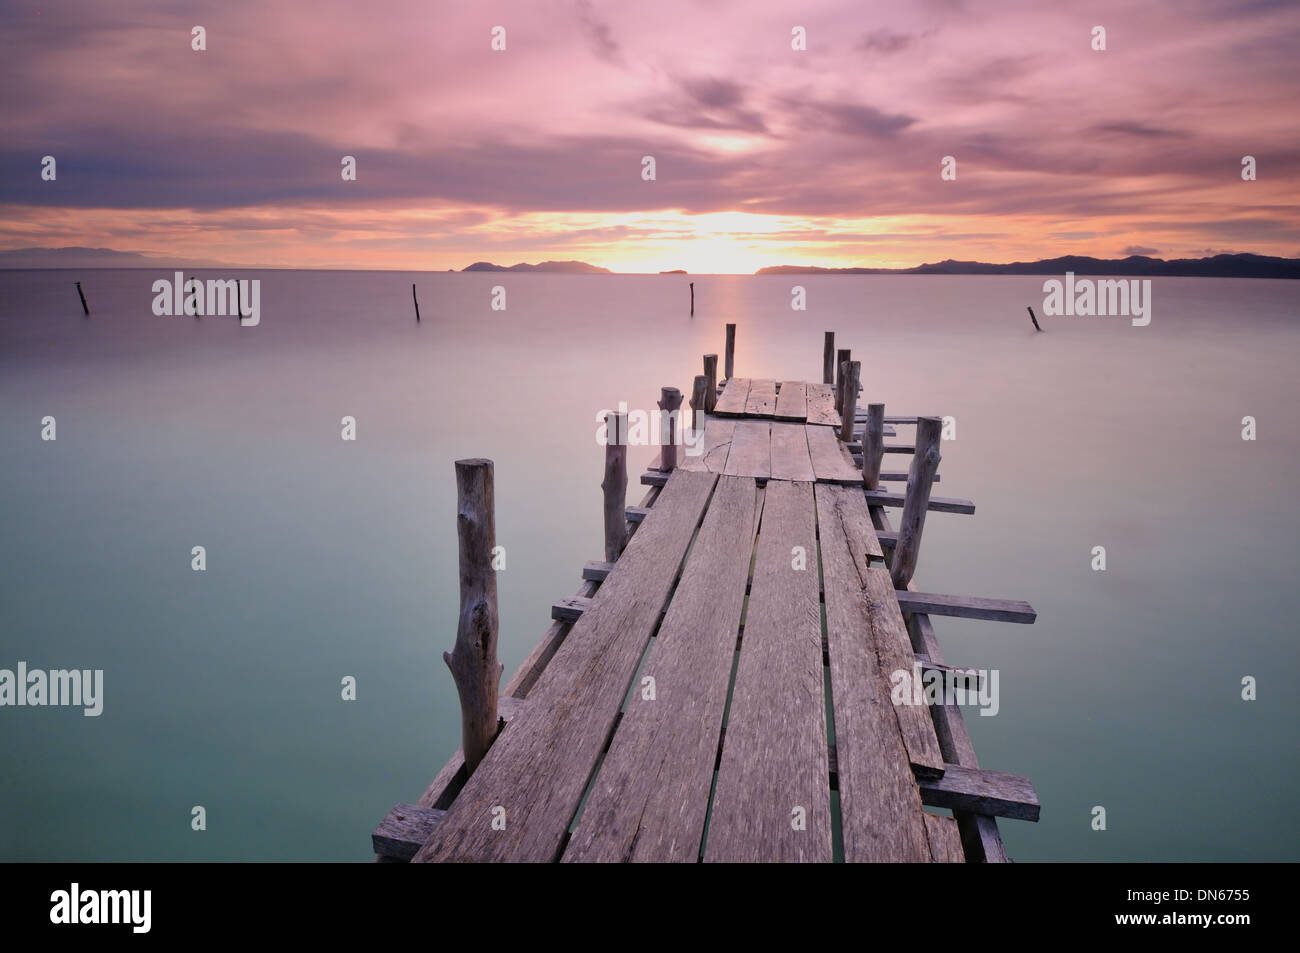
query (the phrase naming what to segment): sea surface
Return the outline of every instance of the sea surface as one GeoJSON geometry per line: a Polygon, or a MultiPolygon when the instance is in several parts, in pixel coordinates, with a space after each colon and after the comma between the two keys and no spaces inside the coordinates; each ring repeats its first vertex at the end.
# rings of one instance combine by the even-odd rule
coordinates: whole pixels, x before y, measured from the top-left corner
{"type": "MultiPolygon", "coordinates": [[[[738,323],[737,375],[819,380],[824,329],[863,362],[864,402],[885,401],[887,413],[953,415],[936,493],[975,500],[976,515],[930,515],[916,579],[928,591],[1025,599],[1040,613],[1035,626],[935,619],[947,661],[1000,671],[998,715],[966,714],[981,766],[1030,776],[1043,803],[1040,823],[1001,822],[1008,851],[1018,861],[1300,860],[1300,722],[1292,692],[1300,666],[1300,424],[1300,282],[1157,277],[1149,327],[1118,317],[1044,317],[1042,277],[788,276],[610,276],[282,271],[193,273],[261,280],[261,324],[241,329],[234,318],[155,317],[151,285],[170,271],[0,271],[0,667],[104,669],[103,715],[67,708],[0,708],[0,860],[370,860],[369,832],[395,802],[415,800],[459,741],[459,704],[441,653],[453,644],[457,615],[454,459],[481,455],[495,460],[498,539],[508,560],[499,578],[502,658],[507,678],[548,626],[550,603],[577,589],[582,563],[602,556],[600,412],[619,403],[650,409],[664,384],[688,392],[704,351],[722,353],[725,321],[738,323]],[[191,571],[193,546],[206,547],[207,571],[191,571]],[[807,310],[791,310],[793,285],[807,288],[807,310]],[[93,313],[84,319],[73,282],[80,279],[93,313]],[[357,440],[341,440],[342,417],[356,418],[357,440]],[[41,440],[43,417],[55,417],[57,440],[41,440]],[[491,309],[495,285],[507,289],[506,311],[491,309]],[[1242,440],[1244,416],[1256,418],[1257,440],[1242,440]],[[341,699],[344,677],[356,678],[356,700],[341,699]],[[192,830],[193,807],[206,809],[206,830],[192,830]],[[1092,570],[1095,546],[1105,546],[1106,571],[1092,570]],[[1245,677],[1257,680],[1257,699],[1242,700],[1245,677]],[[411,283],[418,284],[422,323],[414,321],[411,283]],[[1033,304],[1045,331],[1033,331],[1025,307],[1033,304]]],[[[633,503],[651,449],[631,451],[633,503]]]]}

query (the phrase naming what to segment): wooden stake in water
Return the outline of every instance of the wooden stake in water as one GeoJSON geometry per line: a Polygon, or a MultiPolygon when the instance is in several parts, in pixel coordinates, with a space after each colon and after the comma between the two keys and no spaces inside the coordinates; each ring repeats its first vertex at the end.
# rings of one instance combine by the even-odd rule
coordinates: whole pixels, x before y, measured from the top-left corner
{"type": "Polygon", "coordinates": [[[84,294],[82,290],[81,283],[77,280],[76,286],[81,302],[85,316],[89,317],[90,313],[84,294]]]}
{"type": "Polygon", "coordinates": [[[676,424],[682,401],[682,395],[679,389],[672,387],[663,387],[658,405],[661,411],[661,431],[660,435],[661,451],[661,471],[669,472],[675,469],[677,464],[676,424]]]}
{"type": "Polygon", "coordinates": [[[690,313],[692,317],[694,314],[694,282],[689,282],[690,290],[690,313]]]}
{"type": "Polygon", "coordinates": [[[844,366],[851,358],[851,349],[838,349],[835,367],[836,375],[834,384],[835,408],[837,413],[841,413],[843,404],[843,384],[844,366]]]}
{"type": "Polygon", "coordinates": [[[627,445],[628,413],[611,412],[606,413],[606,446],[604,476],[601,486],[603,493],[605,549],[605,561],[612,563],[619,558],[627,539],[626,521],[627,445]]]}
{"type": "Polygon", "coordinates": [[[852,442],[853,432],[856,416],[856,404],[861,365],[860,361],[848,361],[846,365],[842,403],[840,440],[846,443],[852,442]]]}
{"type": "Polygon", "coordinates": [[[862,442],[863,450],[863,482],[865,490],[875,490],[879,488],[879,479],[883,457],[884,403],[868,404],[867,415],[862,442]]]}
{"type": "Polygon", "coordinates": [[[416,286],[414,282],[412,285],[412,292],[415,309],[415,314],[417,323],[420,323],[420,316],[418,302],[418,298],[416,294],[416,286]]]}
{"type": "Polygon", "coordinates": [[[1026,307],[1031,317],[1031,321],[1032,321],[1036,330],[1041,332],[1041,328],[1038,323],[1032,307],[1026,307]]]}
{"type": "Polygon", "coordinates": [[[915,447],[908,478],[903,510],[890,571],[895,589],[906,589],[915,571],[933,481],[941,459],[939,450],[943,421],[937,417],[918,417],[916,428],[915,447]]]}
{"type": "Polygon", "coordinates": [[[454,650],[443,655],[456,683],[462,711],[462,748],[467,773],[472,773],[484,756],[496,735],[498,724],[497,698],[502,667],[497,658],[498,618],[496,571],[493,565],[495,544],[494,489],[494,466],[490,459],[466,459],[455,462],[458,498],[457,522],[459,549],[460,615],[454,650]]]}
{"type": "Polygon", "coordinates": [[[705,354],[703,358],[704,372],[708,379],[705,397],[705,409],[707,413],[712,413],[715,409],[717,398],[717,370],[718,356],[714,354],[705,354]]]}
{"type": "Polygon", "coordinates": [[[823,369],[823,384],[834,384],[835,331],[825,331],[824,336],[823,369]]]}
{"type": "Polygon", "coordinates": [[[698,432],[701,428],[700,416],[705,409],[708,380],[707,375],[695,375],[690,405],[693,411],[692,420],[692,429],[698,432]]]}

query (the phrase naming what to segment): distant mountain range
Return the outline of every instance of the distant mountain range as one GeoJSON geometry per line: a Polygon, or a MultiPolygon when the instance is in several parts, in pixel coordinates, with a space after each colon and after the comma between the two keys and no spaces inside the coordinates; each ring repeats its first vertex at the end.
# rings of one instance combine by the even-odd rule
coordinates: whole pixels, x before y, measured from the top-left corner
{"type": "Polygon", "coordinates": [[[493,263],[480,261],[472,264],[461,270],[465,272],[542,272],[572,274],[613,274],[611,270],[579,261],[544,261],[537,264],[520,263],[510,266],[501,266],[493,263]]]}
{"type": "Polygon", "coordinates": [[[826,268],[814,266],[776,266],[759,269],[757,275],[827,274],[866,275],[896,274],[901,275],[1048,275],[1072,272],[1077,275],[1183,276],[1273,278],[1300,279],[1300,259],[1243,254],[1222,254],[1207,258],[1166,260],[1136,255],[1121,259],[1102,259],[1086,256],[1067,256],[1030,262],[1016,262],[1004,264],[949,260],[902,269],[872,268],[826,268]]]}
{"type": "Polygon", "coordinates": [[[76,246],[59,247],[34,247],[0,250],[0,269],[123,268],[196,268],[229,267],[227,263],[184,259],[163,259],[136,252],[126,252],[103,248],[76,246]]]}

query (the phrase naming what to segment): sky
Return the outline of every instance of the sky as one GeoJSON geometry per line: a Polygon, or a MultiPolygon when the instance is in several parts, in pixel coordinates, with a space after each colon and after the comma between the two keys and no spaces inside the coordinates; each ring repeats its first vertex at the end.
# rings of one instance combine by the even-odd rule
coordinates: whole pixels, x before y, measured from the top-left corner
{"type": "Polygon", "coordinates": [[[1300,257],[1300,3],[1267,0],[1178,0],[1174,2],[775,2],[771,0],[627,0],[209,2],[0,0],[0,250],[84,246],[167,258],[277,267],[457,270],[471,263],[579,259],[617,271],[743,273],[778,264],[901,267],[948,259],[1006,262],[1064,255],[1198,257],[1228,251],[1300,257]],[[1242,180],[1242,157],[1255,157],[1257,179],[1242,180]],[[345,154],[356,157],[355,182],[340,175],[345,154]],[[205,28],[206,50],[191,49],[195,25],[205,28]],[[945,155],[955,159],[955,179],[940,178],[945,155]],[[41,178],[46,155],[55,157],[55,180],[41,178]],[[1093,50],[1096,26],[1105,27],[1105,51],[1093,50]],[[505,50],[491,49],[497,26],[505,28],[505,50]],[[645,156],[654,157],[654,180],[643,178],[645,156]]]}

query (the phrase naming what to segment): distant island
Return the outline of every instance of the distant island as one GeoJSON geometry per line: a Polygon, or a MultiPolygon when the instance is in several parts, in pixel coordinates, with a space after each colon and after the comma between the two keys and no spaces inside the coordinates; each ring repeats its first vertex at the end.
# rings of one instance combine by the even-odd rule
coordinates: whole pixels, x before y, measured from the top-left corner
{"type": "Polygon", "coordinates": [[[672,270],[659,271],[659,275],[678,274],[687,274],[688,272],[683,269],[676,269],[672,270]]]}
{"type": "Polygon", "coordinates": [[[463,268],[462,272],[542,272],[572,274],[613,274],[611,270],[579,261],[544,261],[537,264],[520,263],[507,267],[488,262],[480,261],[463,268]]]}
{"type": "Polygon", "coordinates": [[[827,268],[815,266],[777,266],[760,268],[755,275],[825,274],[844,275],[1039,275],[1062,274],[1068,271],[1078,275],[1182,276],[1273,278],[1291,279],[1300,278],[1300,259],[1274,257],[1242,253],[1216,255],[1208,258],[1167,260],[1137,255],[1119,259],[1102,259],[1086,256],[1066,256],[1038,261],[1003,264],[949,260],[902,269],[876,268],[827,268]]]}

